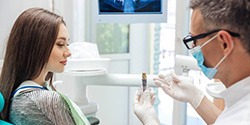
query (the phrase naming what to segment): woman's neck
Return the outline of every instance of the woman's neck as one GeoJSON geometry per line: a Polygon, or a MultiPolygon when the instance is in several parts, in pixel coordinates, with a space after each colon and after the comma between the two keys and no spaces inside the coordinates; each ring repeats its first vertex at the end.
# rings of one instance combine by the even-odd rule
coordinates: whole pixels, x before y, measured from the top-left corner
{"type": "Polygon", "coordinates": [[[37,78],[31,80],[42,86],[45,86],[45,81],[46,83],[45,78],[46,76],[48,72],[47,72],[43,70],[42,71],[37,78]]]}

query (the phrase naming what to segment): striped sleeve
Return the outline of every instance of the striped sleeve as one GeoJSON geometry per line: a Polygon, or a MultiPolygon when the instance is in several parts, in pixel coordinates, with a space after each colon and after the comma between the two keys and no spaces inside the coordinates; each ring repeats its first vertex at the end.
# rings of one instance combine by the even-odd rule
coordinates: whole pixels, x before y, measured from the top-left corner
{"type": "Polygon", "coordinates": [[[57,92],[50,91],[44,90],[40,90],[38,91],[34,91],[22,94],[19,95],[14,98],[11,105],[10,114],[10,119],[14,124],[19,125],[35,124],[38,125],[75,125],[70,113],[69,108],[64,101],[57,92]],[[21,121],[25,121],[24,123],[21,121]]]}

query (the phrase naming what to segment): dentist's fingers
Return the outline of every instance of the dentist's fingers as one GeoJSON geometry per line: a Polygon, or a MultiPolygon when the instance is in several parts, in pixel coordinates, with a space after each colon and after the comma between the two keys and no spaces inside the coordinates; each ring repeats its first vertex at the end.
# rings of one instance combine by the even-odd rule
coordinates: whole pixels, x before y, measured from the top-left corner
{"type": "Polygon", "coordinates": [[[159,73],[158,76],[159,78],[163,79],[167,76],[161,73],[159,73]]]}
{"type": "Polygon", "coordinates": [[[172,95],[172,85],[173,87],[172,83],[164,84],[162,81],[156,80],[155,83],[157,86],[161,87],[164,92],[169,95],[172,95]]]}
{"type": "Polygon", "coordinates": [[[143,103],[142,97],[143,93],[142,89],[140,87],[136,92],[134,98],[134,103],[137,105],[142,105],[143,103]]]}
{"type": "Polygon", "coordinates": [[[151,101],[152,106],[153,105],[155,101],[155,92],[154,91],[150,91],[150,95],[151,99],[150,98],[151,101]]]}
{"type": "Polygon", "coordinates": [[[153,79],[155,83],[158,87],[161,87],[163,83],[164,84],[168,85],[168,86],[172,84],[170,80],[166,79],[156,78],[153,79]]]}
{"type": "Polygon", "coordinates": [[[151,91],[153,90],[149,87],[148,86],[144,92],[142,89],[143,88],[139,88],[136,93],[136,96],[135,96],[138,101],[139,105],[144,105],[145,103],[149,103],[150,99],[151,100],[153,94],[154,96],[154,91],[151,91]]]}
{"type": "Polygon", "coordinates": [[[165,84],[159,80],[155,79],[154,82],[158,87],[160,87],[165,84]]]}
{"type": "Polygon", "coordinates": [[[139,105],[139,101],[140,95],[138,91],[139,90],[137,90],[134,97],[134,106],[138,106],[139,105]]]}
{"type": "Polygon", "coordinates": [[[155,101],[155,97],[156,98],[154,94],[152,97],[151,95],[151,105],[153,105],[155,101]]]}
{"type": "Polygon", "coordinates": [[[164,85],[161,86],[162,90],[168,95],[172,97],[173,97],[173,90],[172,85],[168,86],[164,84],[164,85]]]}
{"type": "Polygon", "coordinates": [[[147,89],[142,93],[142,97],[140,99],[141,104],[144,105],[150,105],[151,103],[151,94],[149,89],[147,89]]]}
{"type": "Polygon", "coordinates": [[[180,76],[177,76],[173,71],[171,74],[171,75],[173,79],[172,79],[175,84],[177,84],[182,81],[180,79],[179,77],[180,76]]]}
{"type": "Polygon", "coordinates": [[[170,74],[172,75],[173,84],[177,84],[181,82],[186,81],[193,83],[194,82],[192,78],[192,77],[179,76],[174,73],[170,74]]]}

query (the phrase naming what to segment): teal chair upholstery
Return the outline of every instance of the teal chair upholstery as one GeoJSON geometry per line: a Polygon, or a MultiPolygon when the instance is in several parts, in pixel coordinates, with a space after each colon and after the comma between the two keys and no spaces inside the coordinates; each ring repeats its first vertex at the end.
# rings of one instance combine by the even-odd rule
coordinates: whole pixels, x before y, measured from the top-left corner
{"type": "MultiPolygon", "coordinates": [[[[5,104],[4,100],[4,96],[3,98],[2,93],[0,93],[0,113],[2,111],[4,107],[4,102],[5,104]]],[[[13,125],[5,121],[1,120],[0,121],[0,125],[13,125]]]]}

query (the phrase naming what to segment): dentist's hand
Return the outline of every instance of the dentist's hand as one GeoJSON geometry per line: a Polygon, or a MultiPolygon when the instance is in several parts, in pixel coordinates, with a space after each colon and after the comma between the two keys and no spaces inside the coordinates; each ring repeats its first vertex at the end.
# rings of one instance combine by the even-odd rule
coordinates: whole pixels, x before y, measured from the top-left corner
{"type": "Polygon", "coordinates": [[[146,89],[143,93],[142,89],[138,89],[134,97],[134,106],[133,108],[134,112],[139,119],[143,124],[144,125],[160,125],[159,118],[158,120],[157,114],[154,108],[153,109],[154,100],[155,102],[155,97],[154,93],[149,90],[151,89],[146,89]]]}
{"type": "Polygon", "coordinates": [[[194,86],[193,81],[191,78],[182,76],[178,76],[174,73],[168,74],[170,75],[165,76],[161,74],[158,75],[159,78],[154,78],[154,81],[157,86],[162,88],[164,92],[173,98],[179,101],[185,102],[189,102],[193,107],[195,109],[199,106],[204,96],[204,95],[198,88],[194,86]]]}

